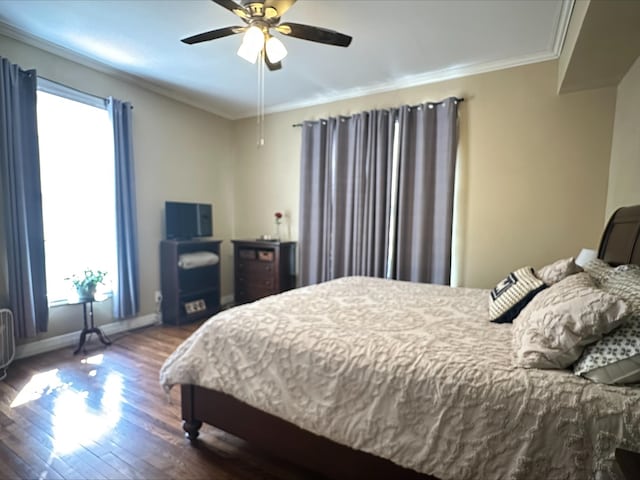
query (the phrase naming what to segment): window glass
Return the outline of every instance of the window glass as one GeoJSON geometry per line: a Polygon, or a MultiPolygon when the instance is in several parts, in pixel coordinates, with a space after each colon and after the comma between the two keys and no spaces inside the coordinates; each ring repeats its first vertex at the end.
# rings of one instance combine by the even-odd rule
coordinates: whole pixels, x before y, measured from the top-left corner
{"type": "Polygon", "coordinates": [[[68,278],[81,274],[87,269],[107,271],[103,293],[110,290],[110,284],[114,282],[116,273],[115,196],[113,135],[112,125],[103,101],[101,106],[91,105],[77,99],[79,92],[69,89],[69,98],[57,94],[65,89],[58,85],[56,94],[38,89],[37,108],[43,211],[48,300],[51,305],[73,297],[74,288],[68,278]]]}

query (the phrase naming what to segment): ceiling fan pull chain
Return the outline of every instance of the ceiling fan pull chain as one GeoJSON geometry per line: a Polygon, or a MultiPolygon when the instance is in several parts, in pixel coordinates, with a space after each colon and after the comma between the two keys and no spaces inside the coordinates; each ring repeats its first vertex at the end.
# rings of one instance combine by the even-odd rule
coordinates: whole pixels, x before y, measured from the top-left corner
{"type": "Polygon", "coordinates": [[[257,144],[258,148],[264,146],[264,113],[265,109],[264,105],[265,99],[265,79],[264,75],[265,67],[265,63],[264,59],[265,53],[264,48],[260,52],[258,63],[258,92],[257,125],[257,133],[258,139],[257,144]]]}

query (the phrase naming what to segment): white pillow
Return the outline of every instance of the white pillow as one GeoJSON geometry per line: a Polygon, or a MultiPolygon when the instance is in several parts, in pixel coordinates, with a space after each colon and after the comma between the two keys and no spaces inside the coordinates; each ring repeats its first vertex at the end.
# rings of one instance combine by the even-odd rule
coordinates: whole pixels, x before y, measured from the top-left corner
{"type": "Polygon", "coordinates": [[[551,285],[556,283],[570,275],[581,272],[582,268],[575,264],[574,257],[569,257],[571,258],[561,259],[556,261],[539,269],[536,273],[538,277],[548,285],[551,285]]]}
{"type": "Polygon", "coordinates": [[[513,323],[513,353],[515,365],[527,368],[567,368],[579,358],[585,346],[598,340],[623,322],[628,311],[627,305],[617,297],[598,289],[587,273],[579,273],[570,276],[542,291],[523,309],[513,323]]]}

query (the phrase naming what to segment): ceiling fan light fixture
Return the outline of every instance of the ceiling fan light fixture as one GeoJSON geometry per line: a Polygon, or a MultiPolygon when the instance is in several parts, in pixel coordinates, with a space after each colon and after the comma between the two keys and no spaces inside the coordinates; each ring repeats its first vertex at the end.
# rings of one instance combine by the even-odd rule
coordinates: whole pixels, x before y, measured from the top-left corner
{"type": "Polygon", "coordinates": [[[259,27],[252,26],[244,33],[243,41],[237,52],[237,55],[251,63],[255,63],[259,54],[263,47],[265,42],[265,36],[263,32],[259,27]]]}
{"type": "Polygon", "coordinates": [[[271,63],[277,63],[284,59],[288,53],[283,43],[276,37],[270,36],[266,43],[266,52],[268,59],[271,63]]]}
{"type": "Polygon", "coordinates": [[[237,55],[250,63],[255,64],[260,50],[256,50],[252,49],[249,45],[243,42],[237,51],[237,55]]]}

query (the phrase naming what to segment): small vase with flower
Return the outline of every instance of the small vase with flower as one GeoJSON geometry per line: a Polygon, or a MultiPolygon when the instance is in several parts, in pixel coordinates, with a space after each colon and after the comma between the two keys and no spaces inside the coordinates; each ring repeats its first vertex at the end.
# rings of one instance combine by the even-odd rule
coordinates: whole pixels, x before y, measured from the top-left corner
{"type": "Polygon", "coordinates": [[[275,218],[275,224],[276,228],[275,235],[275,240],[278,241],[280,240],[280,225],[282,221],[283,215],[281,212],[275,212],[274,216],[275,218]]]}

